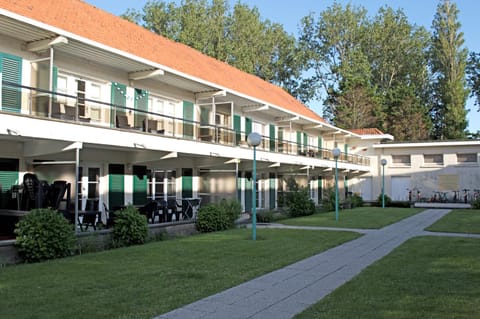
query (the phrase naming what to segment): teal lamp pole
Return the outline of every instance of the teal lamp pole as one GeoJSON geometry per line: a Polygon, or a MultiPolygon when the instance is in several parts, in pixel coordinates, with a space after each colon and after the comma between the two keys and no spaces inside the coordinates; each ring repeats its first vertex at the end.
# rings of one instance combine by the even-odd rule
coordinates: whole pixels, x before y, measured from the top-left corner
{"type": "Polygon", "coordinates": [[[387,160],[386,159],[382,159],[381,161],[382,169],[382,208],[385,208],[385,188],[384,190],[385,182],[385,165],[387,164],[387,160]]]}
{"type": "Polygon", "coordinates": [[[336,221],[338,221],[339,215],[339,200],[338,181],[338,158],[340,157],[341,153],[340,149],[338,148],[336,148],[332,150],[332,154],[334,158],[335,162],[335,217],[336,221]]]}
{"type": "Polygon", "coordinates": [[[252,240],[256,241],[256,148],[261,142],[261,135],[255,132],[249,134],[247,138],[247,142],[249,146],[253,146],[253,177],[252,198],[252,240]]]}

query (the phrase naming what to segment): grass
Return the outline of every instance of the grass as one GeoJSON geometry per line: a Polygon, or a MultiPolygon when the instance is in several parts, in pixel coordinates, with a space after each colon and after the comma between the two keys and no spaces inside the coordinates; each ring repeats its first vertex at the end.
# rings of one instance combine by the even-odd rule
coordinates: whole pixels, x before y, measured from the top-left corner
{"type": "Polygon", "coordinates": [[[286,225],[307,226],[338,227],[343,228],[378,229],[413,215],[425,209],[418,208],[401,208],[389,207],[385,208],[377,207],[358,207],[360,208],[348,209],[339,211],[338,223],[335,218],[335,212],[321,213],[303,217],[283,220],[278,222],[286,225]]]}
{"type": "Polygon", "coordinates": [[[480,239],[462,238],[430,237],[420,237],[411,240],[397,249],[391,254],[369,267],[351,281],[339,288],[321,301],[295,317],[296,319],[311,318],[345,319],[378,318],[400,319],[419,318],[478,318],[480,311],[480,257],[478,253],[480,239]]]}
{"type": "Polygon", "coordinates": [[[453,210],[447,215],[429,227],[428,226],[427,230],[437,232],[446,232],[463,233],[480,234],[480,210],[453,210]]]}
{"type": "Polygon", "coordinates": [[[2,318],[77,318],[151,318],[197,300],[328,249],[358,237],[358,234],[347,232],[331,232],[296,230],[263,229],[259,231],[255,242],[251,240],[251,231],[246,228],[217,233],[207,234],[90,254],[36,264],[12,266],[0,269],[0,306],[2,318]]]}

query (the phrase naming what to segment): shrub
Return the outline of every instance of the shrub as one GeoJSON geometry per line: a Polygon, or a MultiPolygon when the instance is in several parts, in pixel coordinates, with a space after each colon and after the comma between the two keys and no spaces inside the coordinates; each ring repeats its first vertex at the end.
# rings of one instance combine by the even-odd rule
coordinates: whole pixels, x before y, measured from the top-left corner
{"type": "Polygon", "coordinates": [[[288,209],[288,213],[290,217],[295,217],[311,215],[315,213],[315,206],[314,202],[310,199],[307,188],[299,188],[298,190],[288,193],[286,199],[286,204],[288,209]]]}
{"type": "Polygon", "coordinates": [[[323,193],[322,202],[322,206],[324,211],[334,211],[335,209],[335,190],[332,188],[326,188],[323,193]]]}
{"type": "Polygon", "coordinates": [[[272,211],[268,210],[264,211],[257,212],[256,216],[257,218],[257,222],[262,223],[269,223],[273,221],[274,217],[273,215],[274,215],[272,211]]]}
{"type": "Polygon", "coordinates": [[[145,243],[148,233],[148,227],[147,220],[145,216],[140,214],[136,208],[132,206],[128,206],[120,211],[115,211],[115,223],[113,229],[113,238],[115,246],[120,247],[125,246],[136,245],[145,243]]]}
{"type": "MultiPolygon", "coordinates": [[[[390,206],[391,206],[392,201],[390,197],[389,196],[385,194],[384,197],[384,199],[385,207],[390,206]]],[[[382,195],[380,194],[377,199],[377,205],[380,207],[382,207],[382,195]]]]}
{"type": "Polygon", "coordinates": [[[241,213],[242,208],[240,203],[239,201],[234,199],[230,200],[222,199],[219,204],[220,209],[227,215],[229,222],[233,228],[234,223],[239,217],[241,213]]]}
{"type": "Polygon", "coordinates": [[[478,198],[476,199],[471,202],[472,208],[476,209],[480,209],[480,198],[478,198]]]}
{"type": "Polygon", "coordinates": [[[352,208],[359,207],[363,207],[363,198],[359,195],[354,193],[354,194],[351,195],[350,198],[352,206],[352,208]]]}
{"type": "Polygon", "coordinates": [[[15,231],[16,237],[16,245],[20,256],[27,262],[37,262],[46,260],[65,257],[71,255],[75,244],[75,237],[73,225],[71,225],[63,215],[52,209],[34,209],[17,223],[15,231]]]}
{"type": "Polygon", "coordinates": [[[211,204],[206,206],[201,207],[197,215],[196,226],[197,230],[201,232],[212,232],[216,231],[225,230],[233,227],[232,217],[229,215],[230,213],[222,209],[220,204],[211,204]]]}

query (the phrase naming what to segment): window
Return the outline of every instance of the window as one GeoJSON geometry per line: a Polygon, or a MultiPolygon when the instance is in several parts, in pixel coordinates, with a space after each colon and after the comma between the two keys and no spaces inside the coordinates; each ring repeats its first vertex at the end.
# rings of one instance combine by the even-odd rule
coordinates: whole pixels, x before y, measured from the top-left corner
{"type": "Polygon", "coordinates": [[[153,199],[166,199],[169,197],[176,197],[176,171],[170,170],[153,170],[147,170],[148,186],[148,198],[153,199]]]}
{"type": "Polygon", "coordinates": [[[411,164],[411,160],[410,155],[392,155],[392,165],[397,166],[410,166],[411,164]]]}
{"type": "Polygon", "coordinates": [[[471,163],[477,163],[477,154],[475,153],[467,153],[463,154],[457,154],[457,162],[458,164],[471,163]]]}
{"type": "Polygon", "coordinates": [[[424,164],[427,165],[443,165],[443,154],[424,154],[424,164]]]}

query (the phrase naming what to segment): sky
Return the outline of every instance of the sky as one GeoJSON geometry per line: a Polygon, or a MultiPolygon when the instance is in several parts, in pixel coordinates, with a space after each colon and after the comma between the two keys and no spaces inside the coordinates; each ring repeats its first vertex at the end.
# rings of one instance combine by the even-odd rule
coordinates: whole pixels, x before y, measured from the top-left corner
{"type": "MultiPolygon", "coordinates": [[[[335,0],[240,0],[251,7],[257,7],[262,19],[267,19],[273,22],[282,24],[286,32],[297,35],[301,18],[311,13],[318,14],[333,4],[335,0]]],[[[367,9],[369,16],[374,16],[381,7],[387,5],[395,9],[403,9],[410,23],[425,27],[430,30],[439,0],[336,0],[340,4],[345,5],[349,3],[355,6],[362,6],[367,9]]],[[[480,12],[480,0],[458,0],[454,1],[459,9],[459,21],[462,25],[461,30],[464,34],[465,46],[469,51],[480,52],[480,37],[478,33],[478,12],[480,12]]],[[[115,15],[120,15],[130,8],[141,10],[148,1],[144,0],[124,0],[120,1],[106,0],[83,0],[86,2],[115,15]]],[[[468,129],[472,132],[480,131],[480,113],[472,97],[467,102],[466,108],[470,110],[467,116],[469,122],[468,129]]],[[[310,105],[315,112],[322,115],[321,102],[310,105]]],[[[238,0],[229,0],[231,7],[238,0]]],[[[181,0],[174,0],[177,4],[181,0]]],[[[169,2],[173,0],[167,0],[164,2],[169,2]]]]}

